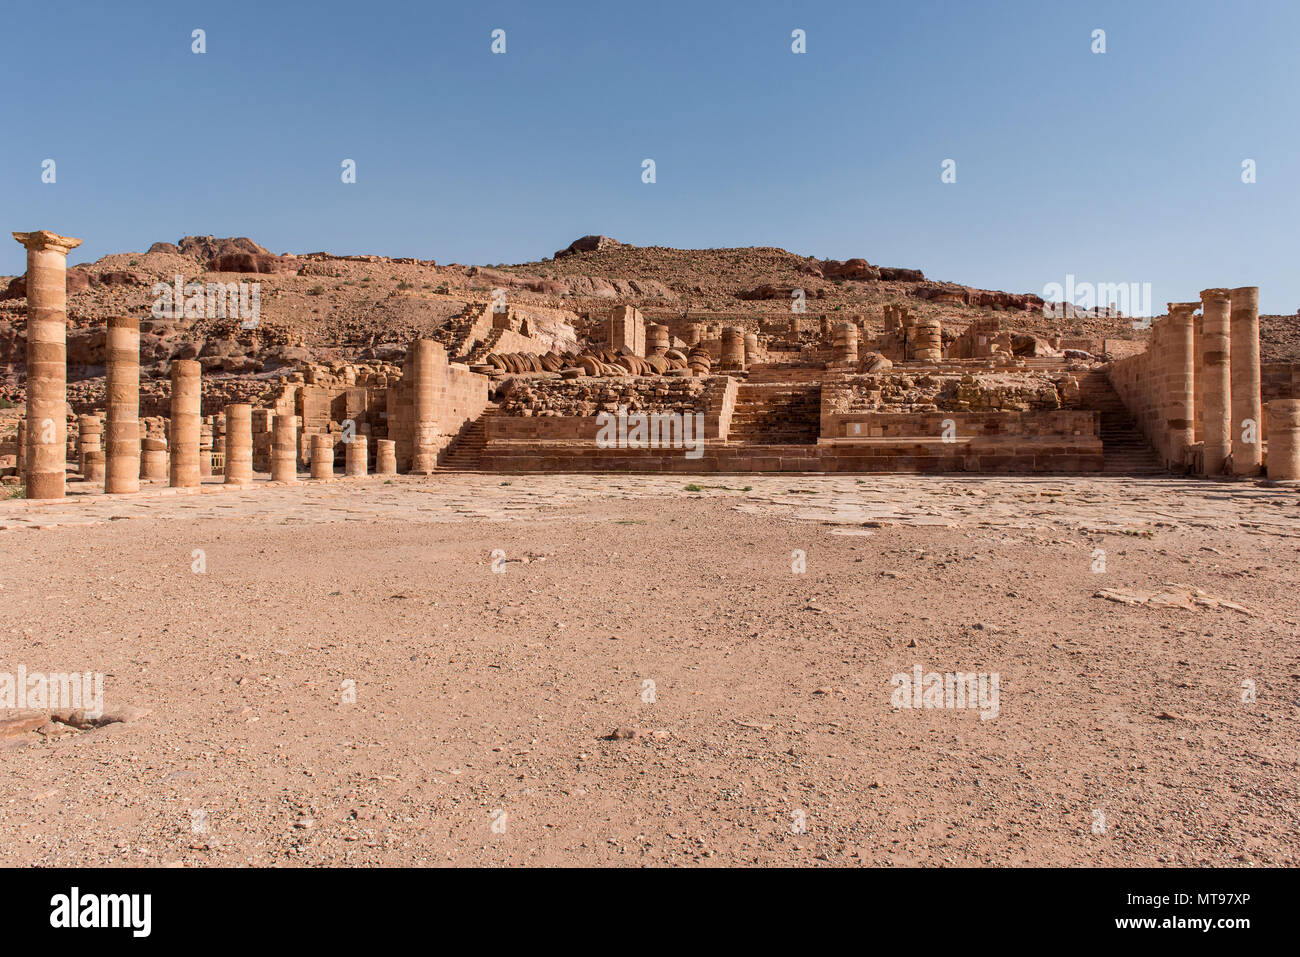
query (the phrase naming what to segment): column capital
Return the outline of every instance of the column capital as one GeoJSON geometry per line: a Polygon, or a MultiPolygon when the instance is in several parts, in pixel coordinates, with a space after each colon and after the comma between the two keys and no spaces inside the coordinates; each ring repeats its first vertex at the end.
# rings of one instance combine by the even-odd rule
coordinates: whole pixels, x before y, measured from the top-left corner
{"type": "Polygon", "coordinates": [[[1251,286],[1233,288],[1230,293],[1234,308],[1257,308],[1259,288],[1251,286]]]}
{"type": "Polygon", "coordinates": [[[65,255],[73,249],[81,245],[82,239],[63,236],[48,230],[38,230],[31,232],[13,232],[12,234],[16,241],[25,246],[28,250],[37,251],[54,249],[62,251],[65,255]]]}
{"type": "Polygon", "coordinates": [[[1230,292],[1228,288],[1215,288],[1204,289],[1200,293],[1201,302],[1228,302],[1230,299],[1230,292]]]}
{"type": "Polygon", "coordinates": [[[1194,302],[1167,303],[1168,312],[1171,318],[1186,319],[1190,319],[1192,315],[1201,305],[1200,301],[1194,302]]]}

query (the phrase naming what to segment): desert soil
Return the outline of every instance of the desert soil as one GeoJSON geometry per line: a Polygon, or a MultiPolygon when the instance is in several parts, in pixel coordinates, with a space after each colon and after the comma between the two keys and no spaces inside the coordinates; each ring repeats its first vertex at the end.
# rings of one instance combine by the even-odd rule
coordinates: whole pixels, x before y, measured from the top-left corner
{"type": "Polygon", "coordinates": [[[87,731],[56,724],[8,738],[0,754],[0,865],[122,865],[1295,865],[1300,847],[1300,605],[1300,493],[1253,485],[1166,480],[768,476],[437,476],[178,494],[155,489],[130,498],[78,495],[58,504],[0,501],[0,670],[104,672],[106,711],[129,707],[149,714],[87,731]],[[892,675],[922,670],[998,674],[998,711],[895,708],[892,675]]]}

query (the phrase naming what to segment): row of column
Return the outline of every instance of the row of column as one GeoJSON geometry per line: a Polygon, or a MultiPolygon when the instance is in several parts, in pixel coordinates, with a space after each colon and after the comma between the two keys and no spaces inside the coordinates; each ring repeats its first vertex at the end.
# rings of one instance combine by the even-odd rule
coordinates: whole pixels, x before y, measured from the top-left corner
{"type": "MultiPolygon", "coordinates": [[[[82,476],[104,481],[106,493],[137,493],[141,479],[168,480],[172,487],[196,487],[212,469],[203,467],[202,385],[200,364],[192,360],[174,360],[171,366],[170,464],[167,468],[168,442],[139,434],[140,332],[138,319],[129,315],[109,318],[106,339],[106,410],[101,448],[95,417],[83,417],[79,457],[82,476]]],[[[26,417],[19,425],[19,461],[29,499],[51,499],[65,496],[67,459],[66,304],[66,257],[82,241],[43,230],[12,235],[27,248],[27,388],[26,417]]],[[[226,406],[225,483],[245,485],[253,481],[252,405],[236,403],[226,406]]],[[[297,416],[286,414],[273,417],[272,481],[297,482],[297,416]]],[[[428,386],[416,389],[417,447],[421,464],[431,471],[436,462],[435,396],[430,374],[414,379],[428,386]]],[[[312,477],[333,477],[333,436],[313,436],[312,477]]],[[[367,470],[367,437],[359,434],[346,443],[345,474],[364,477],[367,470]]],[[[388,440],[377,441],[377,474],[396,474],[395,442],[388,440]]],[[[433,349],[416,350],[417,361],[432,366],[433,349]]],[[[437,346],[432,340],[421,340],[420,345],[437,346]]]]}

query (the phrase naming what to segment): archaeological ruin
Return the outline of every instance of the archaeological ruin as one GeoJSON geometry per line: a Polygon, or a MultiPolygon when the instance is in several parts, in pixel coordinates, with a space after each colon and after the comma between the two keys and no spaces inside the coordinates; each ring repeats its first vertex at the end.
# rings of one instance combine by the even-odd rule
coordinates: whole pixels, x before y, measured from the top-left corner
{"type": "Polygon", "coordinates": [[[1171,303],[1143,341],[1043,338],[1006,329],[996,314],[958,325],[889,302],[876,314],[701,321],[686,314],[648,319],[633,305],[618,304],[581,322],[545,323],[497,299],[472,305],[434,337],[416,338],[397,356],[301,366],[259,382],[259,396],[212,392],[201,360],[172,358],[165,392],[141,392],[141,319],[132,315],[103,316],[105,369],[102,394],[69,401],[66,344],[66,255],[82,241],[43,230],[13,234],[27,249],[26,407],[0,448],[0,465],[31,499],[62,498],[70,476],[77,489],[127,495],[151,484],[193,489],[207,482],[238,486],[471,470],[485,471],[1059,473],[1167,474],[1300,481],[1300,374],[1288,363],[1261,364],[1257,288],[1208,288],[1195,301],[1171,303]],[[651,428],[604,428],[616,417],[642,417],[651,428]]]}

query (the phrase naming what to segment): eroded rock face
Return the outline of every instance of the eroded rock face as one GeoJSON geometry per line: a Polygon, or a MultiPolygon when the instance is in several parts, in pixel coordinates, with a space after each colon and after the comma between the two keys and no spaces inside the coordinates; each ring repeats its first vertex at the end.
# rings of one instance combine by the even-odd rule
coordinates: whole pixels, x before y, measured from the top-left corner
{"type": "Polygon", "coordinates": [[[611,237],[600,235],[587,235],[576,240],[564,249],[557,251],[553,258],[558,259],[584,252],[598,251],[610,247],[624,245],[611,237]]]}

